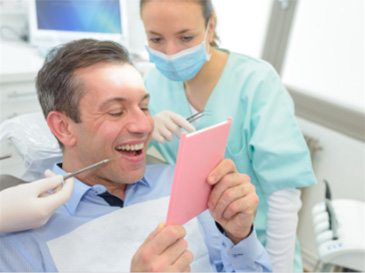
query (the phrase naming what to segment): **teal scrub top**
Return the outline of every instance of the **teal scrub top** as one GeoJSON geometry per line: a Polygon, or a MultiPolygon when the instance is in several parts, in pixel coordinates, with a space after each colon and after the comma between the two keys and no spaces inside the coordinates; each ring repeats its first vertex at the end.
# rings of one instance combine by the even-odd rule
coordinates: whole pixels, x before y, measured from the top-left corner
{"type": "MultiPolygon", "coordinates": [[[[267,198],[270,193],[286,188],[298,188],[313,185],[316,181],[312,168],[309,152],[301,131],[297,123],[294,113],[293,101],[282,83],[280,78],[271,65],[263,61],[239,54],[227,51],[229,56],[221,76],[206,104],[204,116],[194,124],[198,130],[225,120],[231,116],[232,122],[225,157],[234,161],[238,170],[249,175],[256,188],[260,200],[255,221],[255,228],[265,245],[265,238],[267,207],[267,198]]],[[[165,110],[173,111],[185,117],[191,116],[192,112],[184,90],[184,83],[169,80],[156,69],[152,69],[146,76],[145,81],[147,90],[150,94],[150,110],[152,115],[165,110]]],[[[176,136],[172,141],[161,144],[154,141],[150,142],[165,158],[171,164],[175,163],[179,140],[176,136]]]]}

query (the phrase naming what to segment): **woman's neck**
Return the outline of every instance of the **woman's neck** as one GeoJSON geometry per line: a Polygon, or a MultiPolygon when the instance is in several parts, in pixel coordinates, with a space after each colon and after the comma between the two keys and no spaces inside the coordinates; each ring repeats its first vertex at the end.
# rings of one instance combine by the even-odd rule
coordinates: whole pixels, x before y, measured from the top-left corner
{"type": "Polygon", "coordinates": [[[184,83],[185,93],[190,103],[193,107],[199,111],[204,110],[206,104],[217,83],[218,82],[223,71],[228,58],[228,53],[219,50],[215,48],[212,48],[212,55],[210,60],[204,64],[202,68],[195,77],[191,80],[184,83]]]}

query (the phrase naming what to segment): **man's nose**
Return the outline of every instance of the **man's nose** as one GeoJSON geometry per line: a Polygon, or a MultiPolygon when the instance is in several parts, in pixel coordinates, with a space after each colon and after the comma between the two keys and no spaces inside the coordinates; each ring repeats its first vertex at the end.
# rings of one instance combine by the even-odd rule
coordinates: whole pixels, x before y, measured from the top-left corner
{"type": "Polygon", "coordinates": [[[128,129],[130,133],[148,134],[148,133],[152,132],[153,128],[153,122],[152,118],[150,114],[141,110],[134,113],[132,114],[128,124],[128,129]]]}

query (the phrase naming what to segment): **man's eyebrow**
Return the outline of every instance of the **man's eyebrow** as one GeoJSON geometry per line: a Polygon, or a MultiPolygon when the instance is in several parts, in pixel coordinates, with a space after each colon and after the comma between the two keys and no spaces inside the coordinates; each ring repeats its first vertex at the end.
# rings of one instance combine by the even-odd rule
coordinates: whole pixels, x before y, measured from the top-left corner
{"type": "MultiPolygon", "coordinates": [[[[114,97],[116,98],[112,98],[107,100],[100,105],[100,108],[103,108],[109,105],[110,104],[117,102],[122,102],[127,100],[127,98],[121,97],[114,97]]],[[[150,98],[150,94],[145,94],[140,101],[141,102],[149,99],[150,98]]]]}
{"type": "Polygon", "coordinates": [[[117,98],[112,98],[105,101],[100,105],[100,108],[102,108],[106,107],[110,104],[117,102],[122,102],[127,100],[126,98],[120,97],[115,97],[117,98]]]}
{"type": "Polygon", "coordinates": [[[141,101],[141,102],[145,100],[148,100],[150,98],[150,94],[146,93],[148,94],[145,94],[141,101]]]}

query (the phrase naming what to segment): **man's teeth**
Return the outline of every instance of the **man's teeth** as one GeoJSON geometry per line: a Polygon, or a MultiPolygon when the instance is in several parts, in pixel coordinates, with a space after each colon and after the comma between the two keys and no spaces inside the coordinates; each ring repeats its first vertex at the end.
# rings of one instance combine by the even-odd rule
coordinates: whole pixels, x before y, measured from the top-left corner
{"type": "Polygon", "coordinates": [[[144,143],[140,143],[142,144],[126,145],[121,145],[116,147],[117,150],[122,151],[136,151],[140,150],[144,148],[144,143]]]}

